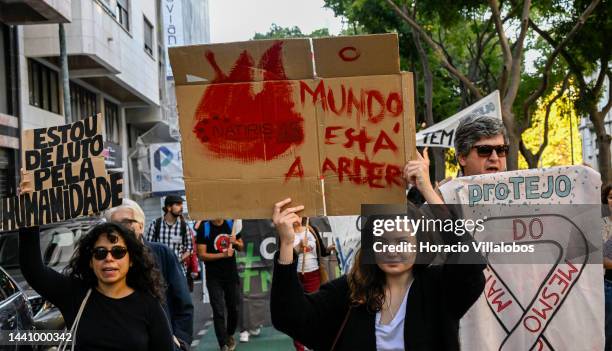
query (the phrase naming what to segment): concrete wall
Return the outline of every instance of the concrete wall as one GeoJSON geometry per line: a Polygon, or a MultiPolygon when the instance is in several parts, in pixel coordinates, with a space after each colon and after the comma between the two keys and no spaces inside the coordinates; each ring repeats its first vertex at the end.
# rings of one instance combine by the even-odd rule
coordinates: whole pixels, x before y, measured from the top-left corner
{"type": "MultiPolygon", "coordinates": [[[[153,38],[153,56],[144,51],[144,16],[155,26],[156,22],[155,2],[148,0],[130,0],[130,16],[129,31],[125,30],[109,12],[115,8],[108,8],[95,0],[72,1],[72,23],[65,25],[67,40],[67,50],[69,55],[87,55],[116,75],[120,83],[150,104],[159,105],[159,88],[158,79],[157,46],[155,34],[153,38]]],[[[58,24],[50,25],[32,25],[24,28],[24,35],[25,55],[29,57],[38,57],[59,56],[58,24]]]]}
{"type": "MultiPolygon", "coordinates": [[[[50,112],[31,105],[30,106],[29,99],[28,63],[28,59],[25,55],[25,51],[23,31],[26,27],[19,27],[19,50],[20,82],[20,100],[22,115],[24,129],[29,129],[47,127],[58,125],[65,124],[65,119],[63,115],[50,112]]],[[[60,83],[59,91],[60,97],[60,105],[62,105],[61,95],[63,90],[60,83]]]]}
{"type": "Polygon", "coordinates": [[[54,9],[55,11],[63,17],[69,20],[71,20],[71,0],[40,0],[43,2],[54,9]]]}

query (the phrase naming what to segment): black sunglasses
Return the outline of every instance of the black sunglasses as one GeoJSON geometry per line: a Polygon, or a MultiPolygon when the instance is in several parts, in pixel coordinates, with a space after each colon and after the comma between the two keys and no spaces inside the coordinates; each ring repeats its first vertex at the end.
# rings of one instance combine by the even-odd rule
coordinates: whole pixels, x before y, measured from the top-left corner
{"type": "Polygon", "coordinates": [[[495,145],[497,146],[489,145],[476,145],[472,147],[477,150],[477,154],[482,157],[489,157],[492,153],[494,149],[498,157],[505,157],[507,154],[509,150],[509,146],[507,145],[495,145]]]}
{"type": "Polygon", "coordinates": [[[118,260],[123,258],[127,254],[128,250],[125,246],[113,246],[110,250],[104,247],[97,247],[92,250],[93,256],[96,260],[105,260],[109,252],[113,258],[118,260]]]}

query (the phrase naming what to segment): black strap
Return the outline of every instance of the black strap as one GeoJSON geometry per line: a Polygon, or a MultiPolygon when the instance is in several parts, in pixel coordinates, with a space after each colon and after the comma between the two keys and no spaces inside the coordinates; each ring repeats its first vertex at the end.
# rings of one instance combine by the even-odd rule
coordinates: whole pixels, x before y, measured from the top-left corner
{"type": "Polygon", "coordinates": [[[337,343],[349,318],[352,307],[349,306],[349,308],[341,325],[336,335],[333,343],[331,347],[330,351],[334,351],[337,343]]]}
{"type": "Polygon", "coordinates": [[[153,242],[159,242],[161,227],[162,218],[160,217],[156,219],[154,225],[155,225],[154,229],[154,233],[153,242]]]}
{"type": "Polygon", "coordinates": [[[187,236],[187,227],[185,219],[184,220],[183,215],[176,219],[180,221],[180,234],[184,245],[186,250],[188,246],[188,241],[186,240],[192,240],[191,236],[190,235],[188,239],[187,236]]]}
{"type": "Polygon", "coordinates": [[[187,227],[186,222],[182,216],[181,216],[176,220],[180,220],[180,234],[182,238],[185,238],[185,236],[187,233],[187,227]]]}

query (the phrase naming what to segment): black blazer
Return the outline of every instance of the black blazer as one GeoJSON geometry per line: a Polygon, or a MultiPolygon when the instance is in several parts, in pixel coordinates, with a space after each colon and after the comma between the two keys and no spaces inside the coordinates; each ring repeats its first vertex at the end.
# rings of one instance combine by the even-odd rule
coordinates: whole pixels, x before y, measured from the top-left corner
{"type": "MultiPolygon", "coordinates": [[[[405,350],[459,350],[458,328],[460,319],[477,299],[484,289],[485,281],[482,271],[486,266],[482,264],[448,264],[433,266],[414,267],[414,279],[408,295],[404,329],[405,350]]],[[[347,277],[343,276],[322,286],[318,292],[305,294],[297,278],[296,263],[289,265],[277,264],[278,253],[276,254],[271,294],[271,316],[274,327],[309,347],[319,351],[329,351],[349,308],[349,289],[347,277]]],[[[368,311],[366,306],[352,307],[348,320],[334,351],[376,350],[375,323],[375,312],[368,311]]],[[[449,256],[448,260],[458,258],[449,256]]]]}

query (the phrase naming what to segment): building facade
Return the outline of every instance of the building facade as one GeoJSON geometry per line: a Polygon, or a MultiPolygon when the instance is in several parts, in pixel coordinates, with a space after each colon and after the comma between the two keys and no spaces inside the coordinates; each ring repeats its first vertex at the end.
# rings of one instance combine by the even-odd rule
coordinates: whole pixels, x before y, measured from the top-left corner
{"type": "MultiPolygon", "coordinates": [[[[27,71],[23,72],[24,59],[22,54],[23,46],[23,28],[40,25],[57,25],[57,23],[68,23],[71,19],[71,11],[70,0],[0,0],[0,196],[3,197],[15,194],[19,183],[20,156],[20,131],[29,112],[28,105],[29,97],[27,93],[27,71]]],[[[53,108],[57,108],[57,104],[53,105],[55,100],[51,99],[49,95],[39,96],[44,102],[53,108]]],[[[56,77],[46,76],[45,82],[56,77]]]]}
{"type": "MultiPolygon", "coordinates": [[[[5,186],[3,164],[18,164],[19,130],[57,125],[72,122],[100,112],[105,118],[107,169],[124,172],[124,179],[129,180],[128,155],[138,136],[162,121],[163,114],[160,102],[164,87],[159,78],[163,68],[163,44],[159,39],[159,21],[161,1],[141,0],[0,0],[0,45],[4,54],[0,59],[0,85],[10,87],[0,98],[0,193],[15,188],[19,175],[14,169],[12,183],[5,186]],[[60,40],[58,23],[63,23],[69,72],[69,91],[71,116],[66,116],[63,95],[64,91],[60,66],[60,40]],[[15,150],[8,153],[5,149],[15,150]]],[[[130,181],[124,181],[124,196],[130,196],[130,181]]]]}
{"type": "Polygon", "coordinates": [[[167,58],[167,46],[208,43],[210,39],[208,0],[0,0],[0,119],[0,197],[16,193],[20,175],[20,130],[65,124],[99,113],[105,116],[107,168],[124,173],[124,196],[134,198],[142,204],[149,217],[159,214],[163,195],[152,191],[149,146],[153,144],[180,141],[174,91],[174,83],[167,58]],[[64,102],[64,87],[60,62],[60,22],[64,29],[68,67],[70,116],[64,102]]]}

